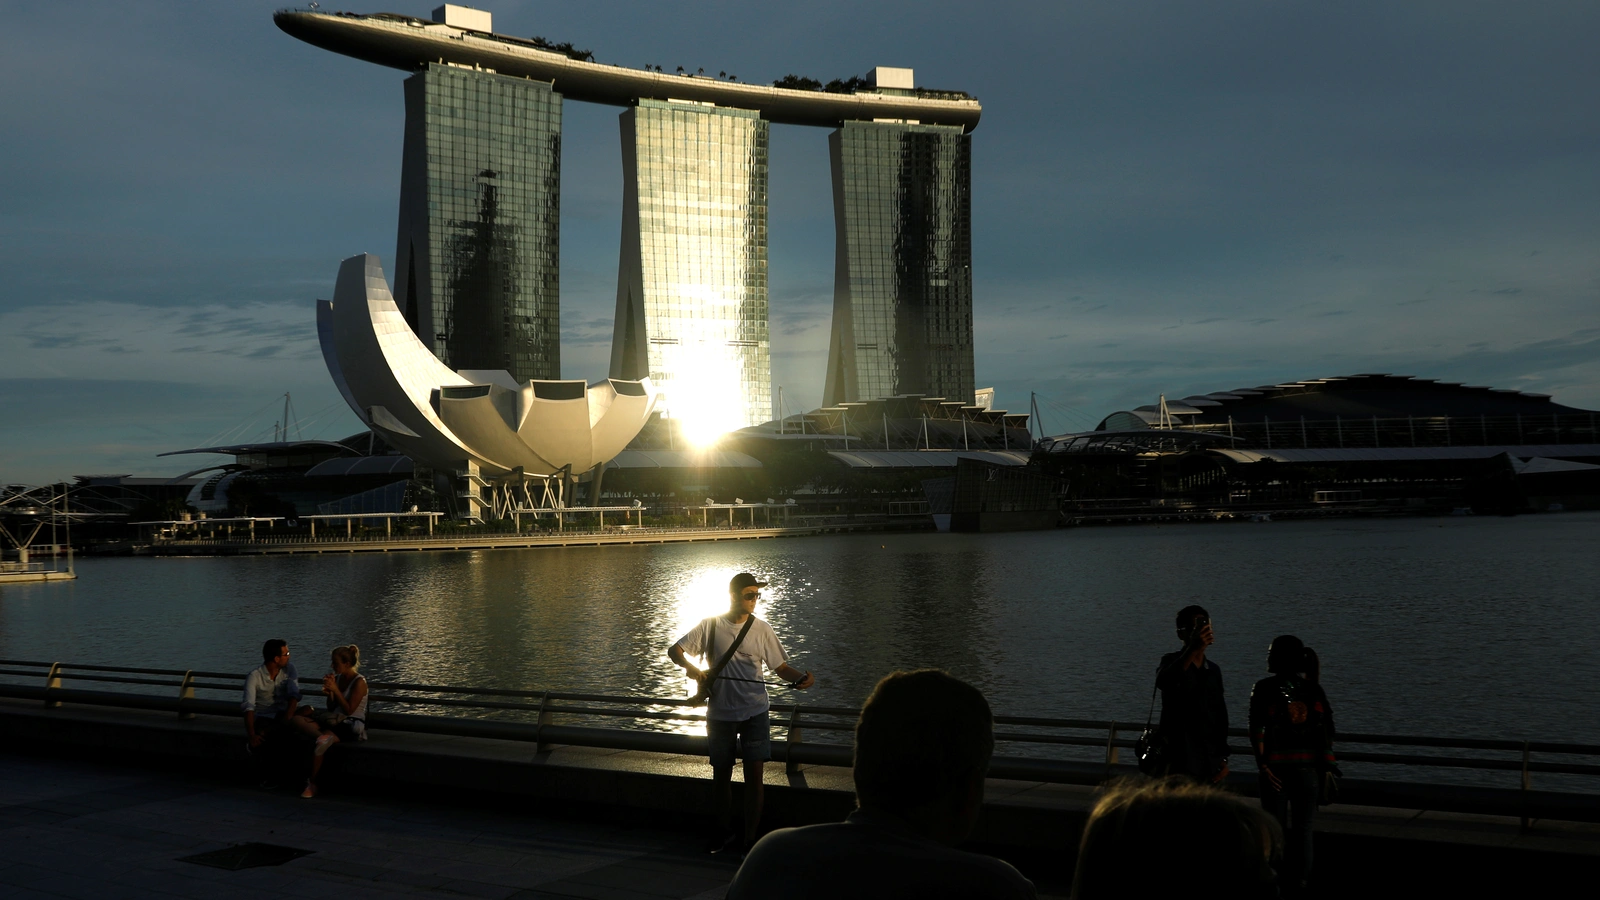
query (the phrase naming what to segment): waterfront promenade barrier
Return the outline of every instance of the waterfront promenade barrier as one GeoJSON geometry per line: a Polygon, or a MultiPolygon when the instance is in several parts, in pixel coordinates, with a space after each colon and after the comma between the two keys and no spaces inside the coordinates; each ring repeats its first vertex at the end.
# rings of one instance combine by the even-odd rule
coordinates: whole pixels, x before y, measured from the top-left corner
{"type": "MultiPolygon", "coordinates": [[[[1459,738],[1352,733],[1338,735],[1340,761],[1385,777],[1344,780],[1343,802],[1369,806],[1600,823],[1600,794],[1577,790],[1533,790],[1534,775],[1600,779],[1600,745],[1550,741],[1459,738]],[[1497,773],[1515,773],[1517,787],[1436,783],[1393,777],[1397,771],[1432,768],[1497,773]]],[[[690,699],[371,681],[369,724],[375,735],[387,731],[523,742],[543,751],[557,745],[697,756],[706,754],[705,738],[688,732],[705,720],[690,699]],[[629,721],[633,727],[607,727],[595,723],[629,721]]],[[[166,712],[190,719],[197,715],[238,717],[244,674],[0,659],[0,697],[59,707],[66,704],[166,712]],[[62,686],[65,681],[115,688],[110,690],[62,686]],[[224,693],[228,699],[197,697],[195,692],[224,693]],[[161,694],[136,689],[163,688],[161,694]]],[[[1093,785],[1137,770],[1121,761],[1121,751],[1132,749],[1141,723],[1034,716],[995,715],[997,752],[988,771],[991,778],[1069,785],[1093,785]]],[[[785,735],[774,742],[773,755],[791,774],[804,764],[848,768],[851,763],[850,735],[858,709],[776,702],[772,721],[785,735]]],[[[1255,775],[1241,771],[1231,776],[1230,786],[1253,795],[1255,775]]],[[[320,679],[301,678],[305,696],[320,696],[320,679]]],[[[1232,747],[1237,762],[1250,758],[1247,748],[1232,747]]]]}
{"type": "Polygon", "coordinates": [[[467,531],[409,535],[405,534],[301,535],[267,534],[155,540],[148,543],[141,552],[153,555],[261,555],[440,550],[465,550],[592,546],[619,544],[656,544],[763,539],[885,529],[890,522],[832,517],[828,521],[778,526],[695,527],[669,526],[608,526],[604,529],[573,528],[557,531],[467,531]]]}

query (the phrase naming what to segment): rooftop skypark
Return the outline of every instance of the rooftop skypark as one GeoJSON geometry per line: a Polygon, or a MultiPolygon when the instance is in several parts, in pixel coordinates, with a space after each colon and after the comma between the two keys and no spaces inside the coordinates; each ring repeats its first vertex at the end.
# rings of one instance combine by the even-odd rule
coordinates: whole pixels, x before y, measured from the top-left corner
{"type": "Polygon", "coordinates": [[[981,117],[981,104],[963,92],[922,89],[869,76],[824,83],[791,75],[770,86],[723,80],[711,75],[636,69],[594,62],[589,51],[576,52],[570,44],[523,38],[413,17],[386,13],[366,15],[316,10],[280,10],[273,19],[283,31],[314,46],[374,63],[413,72],[431,63],[442,63],[551,82],[554,90],[573,100],[628,107],[640,99],[703,101],[733,108],[755,110],[774,123],[835,127],[846,121],[913,120],[924,124],[955,125],[972,132],[981,117]]]}

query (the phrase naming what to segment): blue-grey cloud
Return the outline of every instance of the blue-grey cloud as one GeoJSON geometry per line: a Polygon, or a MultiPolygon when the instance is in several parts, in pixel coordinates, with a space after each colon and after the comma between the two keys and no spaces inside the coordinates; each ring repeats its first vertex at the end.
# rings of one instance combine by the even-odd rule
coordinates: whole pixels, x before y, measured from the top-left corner
{"type": "MultiPolygon", "coordinates": [[[[1589,2],[1284,3],[1279,0],[1113,0],[990,4],[976,17],[969,2],[631,5],[612,2],[558,5],[490,2],[499,30],[575,41],[608,62],[731,71],[752,82],[793,72],[831,79],[879,65],[914,65],[923,84],[973,91],[987,110],[974,136],[974,270],[978,376],[1018,410],[1035,390],[1083,421],[1155,396],[1341,372],[1400,369],[1426,376],[1556,392],[1561,401],[1600,406],[1600,348],[1581,336],[1600,326],[1600,235],[1596,53],[1600,8],[1589,2]]],[[[102,371],[113,380],[195,386],[194,401],[241,416],[275,390],[338,400],[320,369],[310,300],[330,296],[338,259],[367,250],[390,263],[397,212],[403,74],[330,54],[286,38],[270,22],[275,2],[178,6],[113,4],[11,6],[0,40],[0,198],[0,344],[12,364],[62,380],[102,371]],[[199,390],[211,377],[242,387],[226,397],[199,390]]],[[[769,198],[774,371],[791,407],[820,401],[831,300],[833,227],[824,131],[774,125],[769,198]]],[[[621,208],[618,109],[567,103],[564,118],[561,282],[564,375],[593,378],[607,368],[621,208]]],[[[34,456],[0,458],[0,477],[34,480],[66,474],[46,449],[59,445],[170,450],[170,441],[136,430],[100,441],[79,425],[7,436],[34,456]]],[[[122,398],[145,424],[183,420],[189,409],[174,389],[122,398]]]]}

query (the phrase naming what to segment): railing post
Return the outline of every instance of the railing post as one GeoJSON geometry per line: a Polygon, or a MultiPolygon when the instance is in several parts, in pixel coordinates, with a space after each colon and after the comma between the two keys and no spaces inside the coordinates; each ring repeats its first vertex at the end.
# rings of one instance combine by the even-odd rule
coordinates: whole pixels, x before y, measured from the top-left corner
{"type": "Polygon", "coordinates": [[[1108,767],[1115,765],[1119,762],[1119,751],[1115,743],[1117,735],[1117,723],[1112,721],[1109,728],[1107,744],[1106,745],[1106,764],[1108,767]]]}
{"type": "Polygon", "coordinates": [[[553,713],[546,708],[551,695],[546,691],[541,697],[537,720],[536,741],[536,753],[548,752],[550,745],[542,739],[542,731],[545,726],[552,723],[553,713]]]}
{"type": "MultiPolygon", "coordinates": [[[[47,675],[47,679],[46,690],[62,688],[59,672],[62,665],[58,662],[53,662],[47,675]]],[[[44,704],[46,708],[58,708],[62,705],[60,700],[53,701],[47,699],[44,704]]]]}
{"type": "Polygon", "coordinates": [[[186,670],[179,692],[179,719],[195,719],[195,712],[183,710],[183,700],[195,700],[192,670],[186,670]]]}
{"type": "Polygon", "coordinates": [[[1522,755],[1521,783],[1522,803],[1524,814],[1521,818],[1521,829],[1526,830],[1529,826],[1529,818],[1526,813],[1528,806],[1528,796],[1531,786],[1530,759],[1531,754],[1529,741],[1524,741],[1522,755]]]}
{"type": "Polygon", "coordinates": [[[785,769],[786,775],[795,775],[799,770],[799,766],[794,757],[794,750],[798,744],[802,742],[803,736],[799,723],[800,715],[800,708],[797,702],[791,707],[789,724],[786,739],[786,754],[785,769]]]}

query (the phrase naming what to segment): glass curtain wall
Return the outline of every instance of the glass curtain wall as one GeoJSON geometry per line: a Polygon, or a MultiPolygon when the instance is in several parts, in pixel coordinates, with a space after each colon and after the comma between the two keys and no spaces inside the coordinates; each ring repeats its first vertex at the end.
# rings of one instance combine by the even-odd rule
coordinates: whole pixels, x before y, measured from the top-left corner
{"type": "Polygon", "coordinates": [[[708,104],[643,100],[620,117],[625,181],[622,240],[611,376],[630,380],[648,375],[665,394],[664,409],[692,440],[708,440],[727,431],[770,420],[772,407],[767,274],[767,190],[769,125],[756,112],[722,108],[708,104]]]}
{"type": "Polygon", "coordinates": [[[454,369],[506,370],[518,381],[560,378],[559,315],[559,193],[562,98],[549,84],[456,67],[431,64],[405,82],[406,119],[394,295],[412,329],[441,360],[454,369]]]}
{"type": "Polygon", "coordinates": [[[824,398],[827,405],[906,394],[920,394],[974,402],[970,208],[971,141],[960,127],[885,123],[848,122],[829,136],[836,222],[835,302],[824,398]]]}

